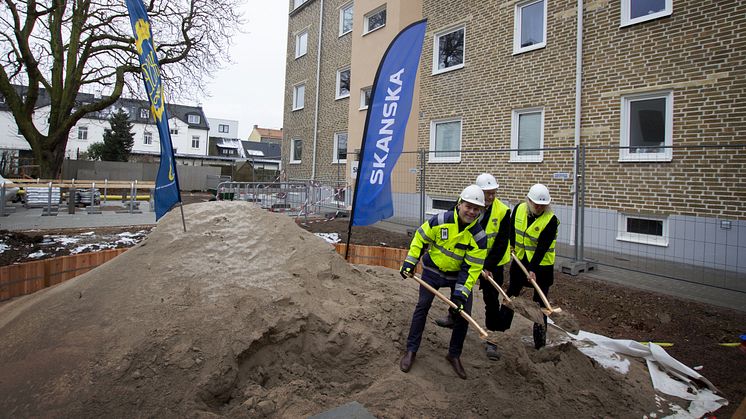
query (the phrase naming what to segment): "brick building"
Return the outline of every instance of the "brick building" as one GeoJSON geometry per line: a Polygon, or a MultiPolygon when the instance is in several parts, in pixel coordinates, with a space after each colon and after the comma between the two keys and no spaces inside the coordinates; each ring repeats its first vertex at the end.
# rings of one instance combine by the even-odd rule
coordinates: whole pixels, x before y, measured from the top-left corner
{"type": "MultiPolygon", "coordinates": [[[[746,273],[746,215],[739,207],[746,197],[746,76],[746,3],[735,0],[712,2],[660,0],[541,0],[486,2],[473,0],[422,0],[419,12],[407,14],[374,51],[360,41],[368,15],[383,3],[356,1],[351,43],[338,35],[339,7],[349,3],[325,1],[323,41],[316,159],[325,162],[316,168],[316,178],[326,175],[335,133],[350,127],[348,150],[354,152],[361,133],[352,134],[359,110],[353,94],[366,83],[355,78],[357,53],[379,59],[382,50],[400,29],[421,17],[429,19],[419,71],[419,87],[408,129],[416,130],[413,144],[408,135],[405,150],[427,150],[425,184],[426,210],[445,207],[483,170],[495,174],[501,186],[498,196],[512,205],[521,200],[532,183],[546,183],[552,192],[554,209],[562,222],[559,241],[566,244],[575,240],[575,212],[583,212],[585,248],[746,273]],[[347,104],[334,100],[335,69],[352,65],[352,95],[347,104]],[[574,206],[575,146],[585,146],[584,205],[574,206]]],[[[303,163],[288,166],[288,174],[312,174],[307,162],[314,122],[312,113],[292,111],[294,85],[306,79],[305,110],[313,109],[316,58],[314,29],[319,24],[319,1],[307,1],[290,14],[285,124],[285,141],[303,137],[303,163]],[[294,59],[296,33],[310,27],[307,62],[294,59]]],[[[419,199],[419,180],[402,182],[412,204],[419,199]]],[[[388,20],[396,13],[388,1],[388,20]]]]}

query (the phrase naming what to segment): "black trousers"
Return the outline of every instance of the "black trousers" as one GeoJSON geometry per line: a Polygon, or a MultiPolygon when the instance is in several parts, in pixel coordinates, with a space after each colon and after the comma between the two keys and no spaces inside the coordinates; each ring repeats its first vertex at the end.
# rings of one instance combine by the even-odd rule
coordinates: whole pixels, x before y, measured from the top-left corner
{"type": "MultiPolygon", "coordinates": [[[[483,292],[483,297],[485,305],[486,328],[491,331],[496,331],[500,330],[500,305],[499,298],[500,294],[498,290],[496,290],[488,280],[481,278],[480,281],[480,287],[483,292]]],[[[503,266],[498,266],[491,272],[496,283],[502,287],[504,281],[503,278],[503,266]]]]}
{"type": "MultiPolygon", "coordinates": [[[[510,283],[506,292],[511,297],[518,296],[523,287],[529,287],[533,289],[533,287],[520,267],[513,261],[510,268],[510,283]]],[[[536,281],[538,286],[548,299],[549,289],[553,283],[554,277],[554,265],[547,265],[541,266],[534,272],[536,275],[536,281]]],[[[504,331],[509,329],[512,323],[514,312],[506,307],[502,306],[499,313],[496,329],[489,329],[491,330],[504,331]]],[[[538,303],[538,305],[543,307],[542,299],[534,289],[532,300],[538,303]]],[[[523,262],[524,266],[528,265],[528,261],[524,257],[523,262]]],[[[547,318],[544,315],[544,326],[547,322],[547,318]]]]}

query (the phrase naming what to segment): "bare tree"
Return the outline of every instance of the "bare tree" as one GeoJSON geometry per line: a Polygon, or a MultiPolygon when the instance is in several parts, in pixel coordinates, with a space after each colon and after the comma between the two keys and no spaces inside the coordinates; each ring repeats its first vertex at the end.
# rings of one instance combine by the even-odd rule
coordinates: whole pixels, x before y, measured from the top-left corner
{"type": "MultiPolygon", "coordinates": [[[[87,114],[103,110],[113,104],[124,92],[135,94],[142,91],[139,65],[126,6],[124,0],[0,0],[4,3],[0,9],[0,93],[4,96],[21,133],[30,144],[42,177],[55,177],[60,171],[70,130],[87,114]],[[42,105],[49,105],[49,113],[42,127],[34,125],[34,112],[42,105]],[[108,94],[103,96],[86,95],[82,101],[82,92],[91,93],[103,90],[108,94]],[[13,85],[26,87],[17,90],[13,85]]],[[[165,93],[169,97],[192,97],[203,88],[203,80],[230,58],[227,54],[232,38],[243,22],[236,9],[243,0],[145,0],[161,67],[165,93]]]]}

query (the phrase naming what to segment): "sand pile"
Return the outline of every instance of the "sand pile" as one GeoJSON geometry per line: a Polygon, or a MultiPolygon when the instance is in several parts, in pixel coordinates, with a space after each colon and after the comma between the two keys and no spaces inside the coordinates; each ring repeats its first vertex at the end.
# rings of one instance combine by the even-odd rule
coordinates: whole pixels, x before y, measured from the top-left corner
{"type": "MultiPolygon", "coordinates": [[[[355,400],[379,417],[538,417],[638,417],[655,409],[654,394],[643,366],[635,361],[627,377],[605,370],[567,344],[535,351],[522,335],[530,333],[530,326],[518,317],[500,345],[501,361],[488,362],[476,334],[469,332],[463,357],[469,380],[459,380],[444,359],[451,331],[428,325],[414,368],[407,375],[398,370],[417,293],[416,282],[400,280],[395,270],[349,266],[327,243],[296,226],[291,218],[267,212],[249,203],[213,202],[185,206],[189,232],[183,234],[178,210],[167,215],[145,241],[105,265],[68,282],[0,306],[0,410],[4,416],[87,417],[132,416],[173,417],[303,417],[355,400]]],[[[446,306],[436,301],[430,316],[441,315],[446,306]]],[[[474,303],[478,321],[483,310],[481,300],[474,303]]]]}

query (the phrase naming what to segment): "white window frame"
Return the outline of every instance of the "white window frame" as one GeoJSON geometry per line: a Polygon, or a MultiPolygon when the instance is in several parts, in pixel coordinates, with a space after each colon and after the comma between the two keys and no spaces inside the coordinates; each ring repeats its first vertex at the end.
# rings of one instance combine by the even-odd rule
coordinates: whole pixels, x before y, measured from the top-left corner
{"type": "Polygon", "coordinates": [[[170,128],[169,131],[171,135],[178,135],[179,129],[177,128],[170,128]]]}
{"type": "Polygon", "coordinates": [[[366,91],[370,92],[369,96],[372,95],[372,86],[366,86],[368,87],[361,88],[360,91],[360,105],[359,110],[364,110],[368,109],[369,105],[367,104],[366,103],[366,91]]]}
{"type": "Polygon", "coordinates": [[[347,66],[336,71],[336,83],[335,100],[343,99],[345,98],[349,98],[350,94],[351,80],[351,70],[350,66],[347,66]],[[341,93],[341,74],[346,71],[350,73],[349,85],[346,93],[341,93]]]}
{"type": "Polygon", "coordinates": [[[515,55],[546,47],[547,33],[547,0],[530,0],[527,1],[516,3],[514,10],[514,16],[513,55],[515,55]],[[539,2],[543,2],[543,41],[526,47],[521,47],[521,8],[532,5],[539,2]]]}
{"type": "Polygon", "coordinates": [[[343,164],[347,162],[346,156],[343,160],[338,158],[339,152],[338,148],[339,144],[338,139],[339,141],[339,135],[343,134],[347,136],[349,142],[349,136],[347,132],[339,132],[334,134],[333,143],[333,149],[332,164],[343,164]]]}
{"type": "Polygon", "coordinates": [[[453,118],[435,120],[431,121],[430,126],[430,134],[428,158],[428,163],[460,163],[461,159],[461,155],[460,150],[462,145],[463,135],[463,121],[461,117],[453,118]],[[459,149],[456,156],[440,157],[436,156],[437,150],[435,150],[436,137],[437,126],[440,124],[451,123],[453,122],[459,122],[459,149]]]}
{"type": "Polygon", "coordinates": [[[88,127],[86,126],[78,126],[77,135],[77,140],[80,141],[87,141],[88,139],[88,127]]]}
{"type": "Polygon", "coordinates": [[[534,108],[529,108],[513,110],[512,112],[511,125],[511,147],[510,162],[530,162],[537,163],[543,161],[543,150],[539,150],[539,155],[519,155],[519,132],[520,116],[525,114],[540,113],[541,116],[540,127],[539,149],[543,149],[544,145],[544,129],[545,115],[543,107],[536,107],[534,108]]]}
{"type": "Polygon", "coordinates": [[[620,27],[628,26],[663,17],[670,16],[672,13],[672,4],[673,0],[665,0],[665,6],[664,10],[646,15],[635,18],[630,18],[631,4],[634,0],[621,0],[621,18],[620,27]]]}
{"type": "Polygon", "coordinates": [[[302,148],[302,141],[304,140],[297,138],[293,138],[295,139],[291,139],[290,148],[290,156],[289,163],[292,164],[300,164],[302,161],[302,157],[301,155],[301,159],[296,159],[295,152],[295,144],[297,141],[301,141],[301,150],[302,148]]]}
{"type": "Polygon", "coordinates": [[[354,20],[354,2],[350,2],[340,7],[339,18],[339,37],[340,37],[352,32],[352,23],[351,21],[350,29],[346,31],[343,30],[344,18],[345,13],[348,9],[353,15],[354,20]]]}
{"type": "Polygon", "coordinates": [[[620,150],[619,162],[647,162],[651,161],[655,162],[668,161],[672,161],[672,154],[673,124],[673,91],[668,91],[634,94],[622,96],[621,101],[620,150]],[[655,153],[632,153],[628,147],[630,147],[629,129],[630,127],[630,102],[666,98],[665,132],[663,152],[655,153]]]}
{"type": "Polygon", "coordinates": [[[295,60],[307,54],[308,48],[308,37],[309,33],[307,29],[300,32],[296,35],[295,42],[295,60]],[[305,35],[305,47],[303,51],[301,51],[301,44],[302,46],[301,40],[305,35]]]}
{"type": "Polygon", "coordinates": [[[140,118],[147,119],[149,118],[150,114],[150,110],[146,108],[141,108],[140,111],[140,118]]]}
{"type": "Polygon", "coordinates": [[[365,14],[363,20],[364,26],[363,35],[376,31],[385,27],[388,20],[388,14],[387,12],[386,21],[383,25],[377,27],[373,29],[369,29],[369,18],[374,15],[386,10],[386,4],[385,4],[365,14]]]}
{"type": "Polygon", "coordinates": [[[447,72],[463,68],[466,61],[466,30],[465,25],[461,25],[453,26],[438,32],[434,34],[433,50],[432,73],[433,75],[447,72]],[[462,63],[457,65],[452,66],[441,69],[438,68],[439,60],[439,55],[440,38],[459,30],[463,30],[463,50],[462,63]]]}
{"type": "Polygon", "coordinates": [[[198,136],[192,136],[191,141],[191,147],[194,149],[199,149],[200,147],[200,137],[198,136]],[[196,147],[195,144],[195,140],[196,142],[196,147]]]}
{"type": "Polygon", "coordinates": [[[292,109],[292,111],[296,111],[301,110],[304,108],[305,96],[305,82],[301,83],[299,83],[293,86],[292,109]],[[303,101],[298,107],[298,94],[299,88],[303,88],[303,101]]]}
{"type": "Polygon", "coordinates": [[[230,131],[230,126],[227,124],[218,124],[218,132],[221,133],[229,133],[230,131]]]}
{"type": "Polygon", "coordinates": [[[621,241],[658,246],[667,247],[669,243],[669,236],[668,217],[653,216],[634,214],[630,214],[618,213],[618,230],[616,240],[621,241]],[[656,236],[652,235],[628,232],[627,229],[627,220],[630,218],[657,221],[662,221],[662,236],[656,236]]]}
{"type": "Polygon", "coordinates": [[[144,131],[143,136],[143,144],[146,145],[152,145],[153,143],[153,133],[149,131],[144,131]]]}
{"type": "Polygon", "coordinates": [[[200,122],[200,115],[190,114],[188,116],[188,123],[191,124],[199,124],[200,122]]]}

